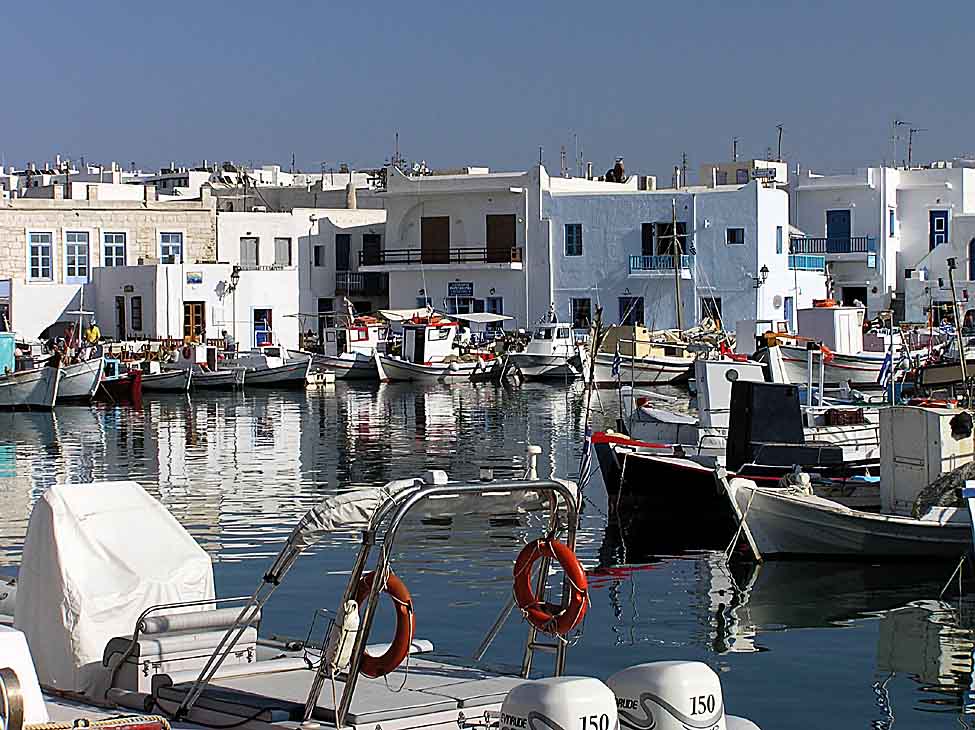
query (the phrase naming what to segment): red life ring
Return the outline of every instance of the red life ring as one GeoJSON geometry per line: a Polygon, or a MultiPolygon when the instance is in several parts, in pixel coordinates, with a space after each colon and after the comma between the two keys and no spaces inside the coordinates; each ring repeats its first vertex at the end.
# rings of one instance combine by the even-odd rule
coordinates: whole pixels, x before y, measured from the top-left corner
{"type": "Polygon", "coordinates": [[[907,405],[914,406],[932,408],[951,408],[957,406],[957,401],[940,400],[925,398],[910,398],[907,405]]]}
{"type": "Polygon", "coordinates": [[[587,577],[574,552],[563,543],[554,539],[539,539],[525,546],[517,557],[514,568],[514,593],[517,603],[529,622],[537,629],[545,632],[564,636],[582,620],[588,608],[587,577]],[[570,584],[569,601],[566,610],[560,610],[561,606],[541,602],[536,598],[532,584],[532,565],[542,556],[557,560],[570,584]]]}
{"type": "MultiPolygon", "coordinates": [[[[411,596],[405,584],[394,574],[390,572],[383,590],[391,597],[395,606],[397,619],[396,633],[386,652],[380,656],[376,657],[364,652],[359,672],[370,678],[382,677],[394,671],[403,661],[408,656],[414,633],[415,625],[413,605],[411,596]]],[[[371,571],[360,578],[355,599],[360,606],[366,601],[376,575],[376,571],[371,571]]]]}

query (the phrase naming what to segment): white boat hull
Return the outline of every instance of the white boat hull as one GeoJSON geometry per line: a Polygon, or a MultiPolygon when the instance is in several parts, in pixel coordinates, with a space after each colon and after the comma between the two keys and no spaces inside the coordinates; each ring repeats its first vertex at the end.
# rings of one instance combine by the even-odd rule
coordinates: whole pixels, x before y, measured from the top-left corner
{"type": "Polygon", "coordinates": [[[44,366],[39,368],[31,369],[0,376],[0,409],[11,410],[50,410],[54,407],[62,374],[61,368],[44,366]]]}
{"type": "MultiPolygon", "coordinates": [[[[838,385],[848,382],[860,388],[871,387],[880,388],[878,381],[885,354],[877,353],[873,355],[850,355],[834,354],[831,360],[824,366],[824,380],[827,385],[838,385]]],[[[808,377],[806,348],[802,348],[780,345],[785,372],[791,384],[807,384],[808,377]]],[[[820,369],[818,353],[813,363],[813,383],[818,386],[820,369]]]]}
{"type": "Polygon", "coordinates": [[[331,356],[319,354],[313,354],[313,368],[329,371],[335,374],[336,379],[378,380],[378,374],[374,358],[360,354],[352,353],[353,356],[331,356]]]}
{"type": "Polygon", "coordinates": [[[188,368],[180,370],[165,370],[156,374],[143,373],[142,380],[142,390],[153,392],[189,392],[193,378],[193,371],[188,368]]]}
{"type": "Polygon", "coordinates": [[[621,356],[619,377],[612,373],[615,354],[605,353],[598,353],[595,358],[594,379],[597,386],[615,386],[618,382],[622,384],[649,385],[681,382],[689,378],[693,368],[693,359],[661,356],[634,359],[621,356]]]}
{"type": "Polygon", "coordinates": [[[245,379],[247,386],[264,387],[304,387],[312,364],[311,358],[294,362],[290,362],[280,366],[260,369],[248,370],[245,379]]]}
{"type": "Polygon", "coordinates": [[[564,355],[547,355],[518,352],[509,355],[509,361],[513,367],[517,368],[526,379],[557,379],[561,380],[574,379],[580,376],[578,368],[564,355]]]}
{"type": "Polygon", "coordinates": [[[971,528],[967,509],[933,507],[932,514],[936,519],[919,520],[850,509],[830,500],[812,497],[781,489],[756,488],[751,481],[735,479],[728,486],[762,555],[766,557],[773,556],[802,555],[869,558],[874,557],[905,559],[927,557],[957,558],[971,546],[971,528]]]}
{"type": "Polygon", "coordinates": [[[215,389],[220,390],[239,389],[244,386],[246,371],[242,368],[234,368],[215,371],[196,371],[193,376],[192,385],[193,389],[215,389]]]}
{"type": "Polygon", "coordinates": [[[380,379],[384,382],[406,381],[425,382],[463,382],[471,380],[479,375],[486,375],[495,365],[499,361],[493,361],[486,364],[482,361],[468,362],[439,363],[430,365],[415,363],[389,356],[376,354],[376,360],[380,379]]]}
{"type": "Polygon", "coordinates": [[[100,380],[103,368],[103,358],[99,357],[90,360],[82,361],[62,367],[62,373],[57,395],[57,402],[72,401],[92,401],[100,380]]]}

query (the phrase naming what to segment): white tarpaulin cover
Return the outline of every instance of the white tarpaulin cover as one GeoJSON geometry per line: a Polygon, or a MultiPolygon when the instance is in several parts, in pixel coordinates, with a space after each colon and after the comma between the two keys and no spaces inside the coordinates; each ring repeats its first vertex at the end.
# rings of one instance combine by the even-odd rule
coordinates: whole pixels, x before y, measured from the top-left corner
{"type": "Polygon", "coordinates": [[[456,319],[481,324],[496,323],[515,319],[511,316],[482,312],[450,315],[456,319]]]}
{"type": "Polygon", "coordinates": [[[104,482],[80,485],[56,485],[45,492],[31,514],[20,571],[15,624],[26,635],[41,684],[101,698],[108,687],[109,671],[101,666],[104,647],[112,637],[131,635],[137,617],[150,605],[214,598],[214,583],[210,558],[166,508],[135,482],[104,482]]]}
{"type": "Polygon", "coordinates": [[[327,533],[342,530],[361,530],[367,528],[373,515],[380,506],[393,495],[406,488],[411,487],[416,483],[414,479],[394,480],[382,487],[363,488],[329,497],[325,499],[306,513],[293,531],[290,543],[299,552],[316,543],[327,533]]]}

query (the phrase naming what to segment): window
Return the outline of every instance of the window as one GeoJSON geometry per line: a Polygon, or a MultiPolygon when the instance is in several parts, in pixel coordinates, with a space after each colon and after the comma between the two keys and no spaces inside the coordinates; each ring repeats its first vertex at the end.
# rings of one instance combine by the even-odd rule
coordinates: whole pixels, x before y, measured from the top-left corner
{"type": "Polygon", "coordinates": [[[889,237],[896,237],[896,217],[894,208],[888,208],[888,233],[889,237]]]}
{"type": "Polygon", "coordinates": [[[618,298],[619,310],[619,325],[641,325],[644,321],[644,301],[643,297],[622,296],[618,298]]]}
{"type": "MultiPolygon", "coordinates": [[[[654,234],[656,241],[656,255],[663,255],[672,256],[674,247],[674,237],[673,223],[656,223],[654,234]]],[[[688,250],[687,239],[687,226],[686,222],[678,221],[676,237],[680,250],[683,255],[694,252],[688,250]]]]}
{"type": "Polygon", "coordinates": [[[65,282],[70,283],[87,282],[89,274],[89,234],[85,231],[67,231],[65,235],[65,282]]]}
{"type": "Polygon", "coordinates": [[[378,265],[381,261],[381,235],[371,233],[367,233],[362,235],[362,256],[361,263],[364,265],[378,265]]]}
{"type": "Polygon", "coordinates": [[[289,267],[292,265],[291,258],[291,238],[281,237],[274,238],[274,267],[289,267]]]}
{"type": "Polygon", "coordinates": [[[103,235],[103,265],[107,267],[123,266],[126,265],[126,232],[105,232],[103,235]]]}
{"type": "Polygon", "coordinates": [[[335,234],[335,265],[336,271],[350,271],[351,246],[351,234],[335,234]]]}
{"type": "Polygon", "coordinates": [[[716,176],[716,185],[728,185],[728,171],[717,171],[716,176]]]}
{"type": "Polygon", "coordinates": [[[485,301],[485,312],[493,314],[502,315],[504,314],[503,299],[502,297],[487,297],[485,301]]]}
{"type": "Polygon", "coordinates": [[[783,254],[783,226],[776,226],[776,254],[783,254]]]}
{"type": "Polygon", "coordinates": [[[427,329],[427,337],[428,341],[443,341],[449,339],[452,327],[432,327],[427,329]]]}
{"type": "Polygon", "coordinates": [[[573,327],[577,329],[584,329],[589,327],[591,322],[591,298],[574,298],[570,300],[573,327]]]}
{"type": "Polygon", "coordinates": [[[583,252],[582,224],[565,224],[565,256],[581,256],[583,252]]]}
{"type": "Polygon", "coordinates": [[[183,259],[183,234],[180,232],[162,232],[160,235],[160,259],[162,263],[182,263],[183,259]]]}
{"type": "Polygon", "coordinates": [[[744,244],[745,240],[745,233],[744,228],[726,228],[726,243],[729,245],[737,245],[744,244]]]}
{"type": "Polygon", "coordinates": [[[749,174],[747,169],[743,168],[736,169],[736,184],[747,184],[749,179],[749,174]]]}
{"type": "Polygon", "coordinates": [[[142,296],[133,296],[130,303],[131,309],[131,323],[132,329],[141,333],[143,326],[142,301],[142,296]]]}
{"type": "MultiPolygon", "coordinates": [[[[318,298],[317,302],[318,316],[318,322],[319,338],[326,327],[335,327],[334,302],[333,298],[318,298]]],[[[334,332],[333,337],[332,341],[334,341],[334,332]]]]}
{"type": "Polygon", "coordinates": [[[561,327],[557,329],[556,339],[569,339],[570,335],[570,330],[567,328],[561,327]]]}
{"type": "Polygon", "coordinates": [[[315,245],[313,251],[313,265],[316,267],[320,267],[324,266],[324,246],[320,245],[315,245]]]}
{"type": "Polygon", "coordinates": [[[255,237],[240,237],[240,264],[243,269],[257,269],[259,266],[259,239],[255,237]]]}
{"type": "Polygon", "coordinates": [[[641,223],[641,255],[645,257],[654,255],[654,223],[641,223]]]}
{"type": "Polygon", "coordinates": [[[53,234],[48,232],[29,233],[29,279],[34,280],[45,280],[49,281],[53,280],[52,261],[52,244],[53,234]]]}

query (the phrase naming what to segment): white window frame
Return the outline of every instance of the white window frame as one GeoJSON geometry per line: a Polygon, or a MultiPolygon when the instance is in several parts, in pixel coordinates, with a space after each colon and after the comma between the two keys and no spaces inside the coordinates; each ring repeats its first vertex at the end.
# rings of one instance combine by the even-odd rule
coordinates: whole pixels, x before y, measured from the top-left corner
{"type": "Polygon", "coordinates": [[[54,274],[56,267],[55,242],[57,238],[53,229],[29,229],[26,233],[26,281],[33,283],[53,283],[55,280],[54,274]],[[46,234],[50,236],[50,277],[32,277],[31,272],[31,236],[36,234],[46,234]]]}
{"type": "Polygon", "coordinates": [[[91,275],[93,259],[92,252],[92,242],[96,232],[91,229],[82,228],[66,228],[62,229],[61,243],[63,252],[62,261],[62,272],[64,284],[82,284],[89,283],[91,279],[91,275]],[[68,271],[68,252],[67,248],[69,244],[68,239],[69,234],[85,234],[87,237],[87,253],[86,262],[87,272],[85,276],[69,276],[68,271]]]}
{"type": "Polygon", "coordinates": [[[162,238],[164,234],[181,234],[181,245],[180,260],[174,263],[186,264],[187,242],[187,237],[185,229],[168,228],[157,228],[156,233],[157,253],[160,263],[164,262],[162,250],[163,245],[162,238]]]}
{"type": "MultiPolygon", "coordinates": [[[[100,248],[100,266],[107,266],[106,247],[105,235],[118,235],[120,234],[124,236],[122,264],[114,264],[112,268],[119,266],[128,266],[128,258],[130,235],[128,229],[101,229],[99,232],[100,248]]],[[[113,246],[118,245],[113,243],[113,246]]]]}

